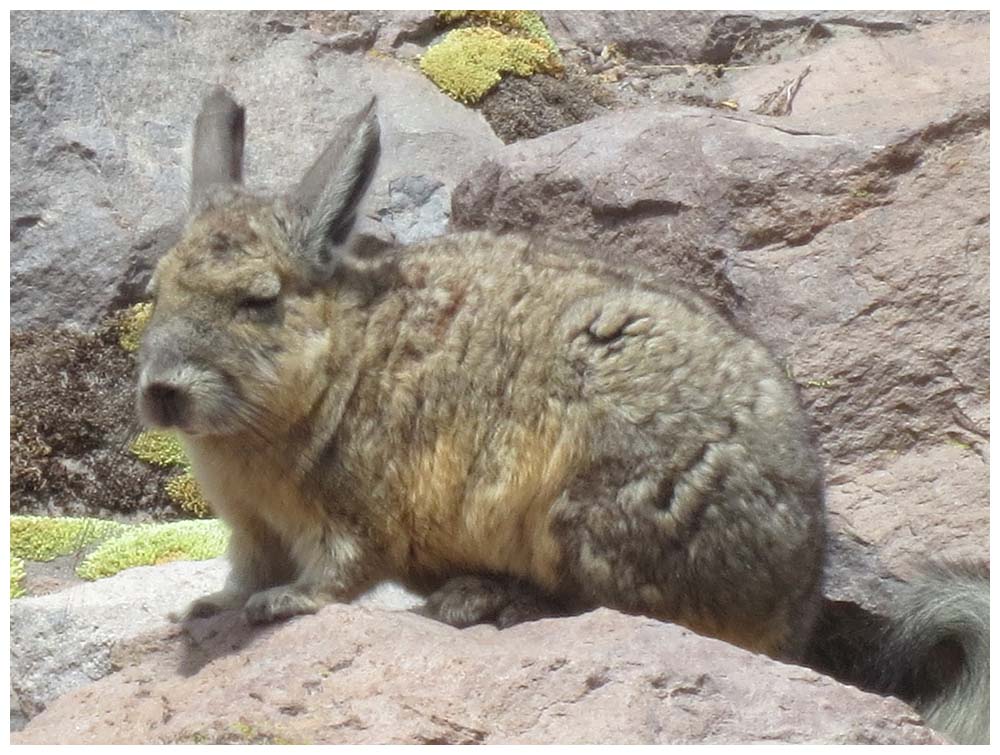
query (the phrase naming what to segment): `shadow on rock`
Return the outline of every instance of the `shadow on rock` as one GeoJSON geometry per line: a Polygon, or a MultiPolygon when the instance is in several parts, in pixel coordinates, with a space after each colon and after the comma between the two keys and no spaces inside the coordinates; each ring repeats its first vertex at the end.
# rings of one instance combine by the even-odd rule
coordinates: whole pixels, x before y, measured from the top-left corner
{"type": "Polygon", "coordinates": [[[265,626],[253,625],[248,622],[241,611],[228,611],[209,618],[191,619],[180,625],[180,633],[183,644],[179,658],[178,673],[185,677],[192,677],[212,661],[238,652],[249,645],[254,641],[267,636],[278,630],[280,624],[265,626]]]}

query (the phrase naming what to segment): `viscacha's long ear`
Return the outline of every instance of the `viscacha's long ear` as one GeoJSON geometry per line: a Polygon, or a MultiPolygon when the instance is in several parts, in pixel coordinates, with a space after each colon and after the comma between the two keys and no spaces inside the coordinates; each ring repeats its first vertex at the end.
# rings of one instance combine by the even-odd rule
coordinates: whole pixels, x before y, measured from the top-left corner
{"type": "Polygon", "coordinates": [[[203,101],[201,109],[195,121],[191,159],[191,180],[189,204],[191,212],[197,212],[205,200],[216,188],[240,184],[242,180],[242,168],[245,118],[244,111],[223,87],[217,85],[203,101]]]}
{"type": "Polygon", "coordinates": [[[380,150],[380,129],[375,109],[376,101],[374,95],[361,110],[349,118],[290,195],[288,201],[298,216],[300,253],[316,275],[322,277],[332,272],[342,254],[354,223],[357,206],[363,197],[377,166],[380,150]]]}

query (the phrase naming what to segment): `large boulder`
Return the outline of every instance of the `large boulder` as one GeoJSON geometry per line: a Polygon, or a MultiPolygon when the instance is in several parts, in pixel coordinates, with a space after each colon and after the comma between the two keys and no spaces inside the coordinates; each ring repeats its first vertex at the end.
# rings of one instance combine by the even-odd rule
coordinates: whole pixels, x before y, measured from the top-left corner
{"type": "Polygon", "coordinates": [[[458,630],[415,615],[353,606],[329,606],[317,614],[265,629],[251,629],[234,615],[200,622],[182,638],[175,629],[148,635],[142,649],[120,672],[61,697],[11,738],[14,744],[203,744],[207,743],[308,744],[418,743],[423,744],[504,744],[817,743],[911,744],[941,742],[904,704],[838,684],[807,669],[781,664],[674,626],[603,609],[580,617],[528,623],[503,631],[484,626],[458,630]]]}
{"type": "Polygon", "coordinates": [[[564,48],[580,48],[596,53],[610,47],[639,64],[669,65],[722,64],[740,61],[755,63],[762,58],[770,63],[779,57],[793,56],[803,37],[815,40],[839,36],[886,36],[915,31],[929,24],[944,22],[988,24],[988,14],[936,11],[723,11],[606,10],[602,11],[546,11],[544,16],[553,37],[564,48]]]}

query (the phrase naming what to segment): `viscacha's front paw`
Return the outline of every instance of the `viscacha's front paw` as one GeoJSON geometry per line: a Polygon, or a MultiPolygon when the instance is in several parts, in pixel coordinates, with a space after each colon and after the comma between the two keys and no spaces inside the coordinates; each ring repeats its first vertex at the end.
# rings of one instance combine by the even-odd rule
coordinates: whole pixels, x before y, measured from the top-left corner
{"type": "Polygon", "coordinates": [[[244,608],[245,616],[250,623],[259,624],[272,622],[303,614],[311,614],[318,611],[322,603],[314,597],[293,586],[287,585],[272,588],[256,593],[248,599],[244,608]]]}
{"type": "Polygon", "coordinates": [[[239,609],[245,602],[248,596],[244,593],[224,590],[201,597],[194,601],[183,611],[168,613],[169,620],[176,623],[189,621],[193,619],[210,617],[222,612],[239,609]]]}

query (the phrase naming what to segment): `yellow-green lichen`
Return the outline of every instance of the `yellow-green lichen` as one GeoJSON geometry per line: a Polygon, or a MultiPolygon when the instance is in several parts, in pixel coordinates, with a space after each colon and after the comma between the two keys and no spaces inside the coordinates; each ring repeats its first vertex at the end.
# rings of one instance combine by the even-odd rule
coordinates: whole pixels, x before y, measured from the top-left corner
{"type": "Polygon", "coordinates": [[[138,459],[163,467],[180,467],[184,471],[168,480],[165,486],[165,491],[169,499],[175,503],[184,511],[200,518],[210,516],[209,508],[191,471],[190,466],[179,441],[173,433],[161,431],[145,431],[138,436],[129,448],[138,459]]]}
{"type": "Polygon", "coordinates": [[[12,599],[25,595],[24,581],[26,573],[25,572],[24,559],[11,555],[10,560],[10,596],[12,599]]]}
{"type": "Polygon", "coordinates": [[[129,526],[115,522],[91,518],[55,518],[35,516],[12,516],[10,520],[10,547],[11,555],[31,561],[49,561],[61,556],[74,554],[88,546],[119,534],[126,530],[129,526]]]}
{"type": "Polygon", "coordinates": [[[500,82],[503,74],[510,73],[525,77],[538,73],[556,73],[561,71],[561,62],[555,45],[538,14],[528,11],[443,11],[438,13],[438,19],[445,23],[466,22],[474,24],[452,30],[438,43],[430,47],[422,57],[420,63],[421,70],[440,88],[455,99],[465,103],[475,103],[500,82]]]}
{"type": "Polygon", "coordinates": [[[955,447],[968,451],[974,451],[975,447],[970,443],[953,435],[948,435],[945,439],[946,443],[955,447]]]}
{"type": "Polygon", "coordinates": [[[522,35],[545,45],[554,56],[558,56],[558,47],[549,33],[541,17],[537,12],[522,10],[444,10],[435,12],[438,22],[446,26],[452,26],[463,22],[470,25],[492,27],[509,34],[522,35]]]}
{"type": "Polygon", "coordinates": [[[138,303],[120,313],[116,322],[116,326],[119,336],[119,344],[123,350],[131,353],[138,350],[142,334],[152,313],[152,303],[138,303]]]}
{"type": "Polygon", "coordinates": [[[81,563],[77,570],[77,575],[85,579],[93,580],[113,575],[127,568],[143,565],[154,565],[177,560],[203,560],[217,557],[223,554],[228,540],[228,529],[218,520],[186,521],[132,527],[122,534],[103,543],[81,563]]]}
{"type": "Polygon", "coordinates": [[[196,480],[189,469],[167,481],[165,488],[168,497],[184,511],[199,518],[205,518],[210,516],[211,512],[208,504],[203,497],[196,480]]]}
{"type": "Polygon", "coordinates": [[[140,433],[131,444],[130,451],[141,460],[161,467],[184,466],[188,463],[182,447],[175,434],[165,431],[152,430],[140,433]]]}
{"type": "Polygon", "coordinates": [[[34,516],[12,516],[11,521],[11,597],[24,595],[24,561],[48,561],[59,556],[77,554],[89,550],[76,570],[78,577],[91,580],[109,576],[132,566],[151,565],[177,560],[197,560],[213,558],[223,554],[228,540],[228,529],[218,520],[186,521],[161,524],[133,525],[88,518],[54,518],[34,516]]]}
{"type": "Polygon", "coordinates": [[[822,388],[826,389],[835,387],[835,381],[832,379],[822,378],[824,379],[813,379],[805,381],[804,385],[809,388],[822,388]]]}

